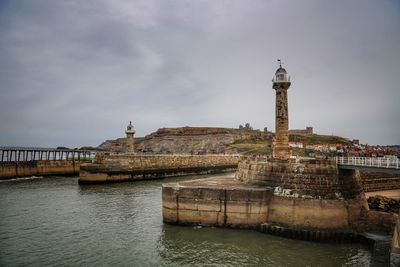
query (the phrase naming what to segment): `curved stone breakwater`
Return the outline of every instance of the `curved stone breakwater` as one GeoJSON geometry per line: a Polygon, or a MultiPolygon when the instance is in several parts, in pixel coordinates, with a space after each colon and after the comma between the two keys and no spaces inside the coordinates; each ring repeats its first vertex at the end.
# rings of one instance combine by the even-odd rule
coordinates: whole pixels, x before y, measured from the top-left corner
{"type": "MultiPolygon", "coordinates": [[[[362,215],[362,211],[369,209],[362,189],[361,180],[357,171],[342,171],[338,170],[334,161],[328,160],[304,159],[300,160],[290,159],[285,160],[279,159],[258,160],[249,158],[241,161],[237,170],[234,182],[227,179],[206,180],[203,184],[197,181],[163,185],[163,194],[165,203],[170,203],[167,196],[176,197],[178,206],[172,208],[164,204],[164,208],[177,209],[179,214],[181,211],[191,210],[195,207],[203,220],[202,213],[214,206],[214,200],[224,201],[227,209],[218,212],[229,212],[229,206],[234,204],[233,213],[227,215],[226,224],[239,224],[246,228],[262,223],[273,223],[287,226],[324,229],[349,229],[356,226],[362,215]],[[268,190],[268,196],[254,203],[250,196],[261,190],[268,190]],[[204,202],[204,210],[199,210],[195,202],[200,200],[204,202]],[[253,222],[254,210],[261,214],[257,220],[253,222]],[[216,189],[220,190],[215,199],[210,197],[216,189]],[[221,191],[228,193],[227,198],[221,198],[221,191]],[[189,205],[185,202],[194,202],[189,205]],[[178,204],[183,201],[184,205],[178,204]]],[[[179,216],[174,220],[178,223],[200,223],[197,218],[197,214],[192,213],[193,216],[183,220],[179,216]]],[[[163,218],[170,222],[167,212],[163,218]]],[[[222,225],[219,220],[210,224],[222,225]]]]}
{"type": "Polygon", "coordinates": [[[176,176],[192,174],[215,173],[234,171],[238,164],[240,155],[133,155],[105,153],[98,153],[92,163],[81,165],[79,183],[94,183],[117,182],[162,178],[172,176],[176,176]]]}
{"type": "Polygon", "coordinates": [[[377,231],[385,233],[392,233],[399,216],[375,211],[370,211],[365,197],[359,171],[338,169],[334,161],[327,159],[272,159],[242,158],[238,167],[235,178],[220,177],[189,181],[164,184],[162,189],[163,211],[163,219],[166,223],[186,225],[202,225],[258,229],[262,232],[311,241],[342,242],[359,241],[365,231],[377,231]]]}

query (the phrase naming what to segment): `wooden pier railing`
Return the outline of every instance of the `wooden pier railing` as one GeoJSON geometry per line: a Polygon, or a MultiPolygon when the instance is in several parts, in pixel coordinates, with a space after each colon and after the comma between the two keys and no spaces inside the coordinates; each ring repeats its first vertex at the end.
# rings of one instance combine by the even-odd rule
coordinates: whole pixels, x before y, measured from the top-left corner
{"type": "Polygon", "coordinates": [[[29,147],[12,147],[0,146],[0,162],[16,162],[25,161],[48,160],[91,160],[95,156],[96,152],[95,150],[73,149],[61,148],[63,149],[51,148],[29,147]]]}

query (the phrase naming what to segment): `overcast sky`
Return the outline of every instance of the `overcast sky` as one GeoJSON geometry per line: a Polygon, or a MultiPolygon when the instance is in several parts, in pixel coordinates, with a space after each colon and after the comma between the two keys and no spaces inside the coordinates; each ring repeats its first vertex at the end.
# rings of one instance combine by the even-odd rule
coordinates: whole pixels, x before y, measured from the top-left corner
{"type": "Polygon", "coordinates": [[[105,140],[124,136],[125,127],[131,119],[139,137],[163,127],[196,126],[235,127],[248,121],[253,127],[274,129],[275,94],[271,80],[278,66],[276,60],[280,58],[292,79],[292,85],[289,90],[289,108],[290,128],[313,126],[316,133],[339,135],[371,144],[400,144],[400,1],[280,1],[254,0],[152,1],[112,0],[106,1],[0,0],[0,145],[35,146],[61,146],[76,147],[86,145],[96,146],[105,140]]]}

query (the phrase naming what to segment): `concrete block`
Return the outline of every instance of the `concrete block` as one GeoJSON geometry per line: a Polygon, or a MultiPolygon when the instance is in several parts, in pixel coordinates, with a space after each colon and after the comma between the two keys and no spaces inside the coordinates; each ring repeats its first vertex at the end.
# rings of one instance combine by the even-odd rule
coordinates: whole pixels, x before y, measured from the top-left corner
{"type": "Polygon", "coordinates": [[[218,225],[223,226],[225,223],[226,214],[223,212],[219,212],[218,215],[218,225]]]}
{"type": "Polygon", "coordinates": [[[179,208],[177,206],[177,202],[176,197],[164,196],[163,194],[162,201],[162,206],[170,209],[175,209],[179,208]]]}
{"type": "Polygon", "coordinates": [[[202,224],[206,224],[217,225],[218,223],[218,218],[219,212],[215,211],[199,211],[200,217],[200,221],[202,224]]]}
{"type": "Polygon", "coordinates": [[[280,223],[289,225],[293,224],[293,216],[294,210],[293,205],[294,204],[290,205],[290,202],[284,203],[280,203],[279,201],[277,202],[271,202],[268,209],[268,222],[276,223],[280,223]]]}
{"type": "Polygon", "coordinates": [[[251,201],[264,201],[266,202],[270,200],[273,194],[273,189],[269,189],[271,190],[249,190],[248,197],[250,202],[251,201]]]}
{"type": "Polygon", "coordinates": [[[196,224],[200,224],[201,222],[201,216],[199,211],[195,210],[187,210],[179,209],[178,216],[178,221],[179,223],[196,224]]]}
{"type": "Polygon", "coordinates": [[[164,207],[163,206],[162,213],[163,217],[163,221],[167,223],[177,223],[178,219],[177,213],[178,214],[176,209],[171,209],[164,207]]]}
{"type": "Polygon", "coordinates": [[[168,184],[167,185],[163,185],[162,188],[162,195],[176,196],[178,193],[176,185],[168,184]]]}
{"type": "Polygon", "coordinates": [[[186,198],[178,197],[178,209],[181,210],[198,210],[197,201],[197,199],[190,198],[186,198]]]}
{"type": "Polygon", "coordinates": [[[251,213],[247,215],[247,223],[251,226],[256,226],[260,224],[265,223],[267,220],[267,215],[266,213],[262,214],[263,213],[255,214],[251,213]]]}
{"type": "Polygon", "coordinates": [[[250,203],[246,201],[226,201],[226,212],[229,213],[242,213],[247,214],[245,213],[250,213],[250,203]]]}
{"type": "Polygon", "coordinates": [[[224,198],[225,194],[224,195],[224,190],[220,189],[208,188],[201,188],[200,197],[202,199],[219,200],[224,198]]]}
{"type": "Polygon", "coordinates": [[[201,188],[185,187],[179,187],[179,189],[178,193],[179,197],[188,198],[200,198],[201,192],[201,188]]]}
{"type": "Polygon", "coordinates": [[[293,224],[298,226],[307,227],[315,227],[324,229],[335,228],[340,228],[348,226],[348,221],[347,210],[343,207],[332,208],[324,207],[316,207],[312,209],[308,206],[297,205],[294,209],[293,220],[293,224]]]}
{"type": "Polygon", "coordinates": [[[221,210],[221,201],[219,200],[207,200],[201,199],[197,201],[197,207],[199,211],[209,211],[220,212],[221,210]]]}
{"type": "Polygon", "coordinates": [[[257,214],[262,213],[267,214],[268,210],[268,204],[264,202],[248,202],[248,203],[250,207],[250,213],[253,214],[257,214]]]}
{"type": "Polygon", "coordinates": [[[247,189],[227,189],[226,192],[226,200],[228,201],[232,200],[237,201],[247,201],[249,198],[249,190],[247,189]]]}
{"type": "Polygon", "coordinates": [[[229,225],[247,225],[248,220],[247,218],[247,214],[245,213],[231,212],[227,212],[226,215],[226,223],[229,225]]]}

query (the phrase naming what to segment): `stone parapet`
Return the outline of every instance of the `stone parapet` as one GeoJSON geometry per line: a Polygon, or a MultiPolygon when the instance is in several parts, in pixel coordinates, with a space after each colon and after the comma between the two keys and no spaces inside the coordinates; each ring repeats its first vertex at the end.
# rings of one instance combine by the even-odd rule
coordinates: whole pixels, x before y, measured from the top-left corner
{"type": "Polygon", "coordinates": [[[79,173],[80,166],[84,161],[50,160],[42,160],[38,161],[32,161],[10,162],[0,162],[0,179],[10,179],[20,177],[40,176],[63,175],[75,175],[79,173]]]}
{"type": "Polygon", "coordinates": [[[239,155],[132,155],[104,153],[99,153],[91,164],[86,164],[81,167],[79,183],[111,182],[150,179],[199,173],[207,173],[229,171],[235,171],[239,160],[239,155]]]}

